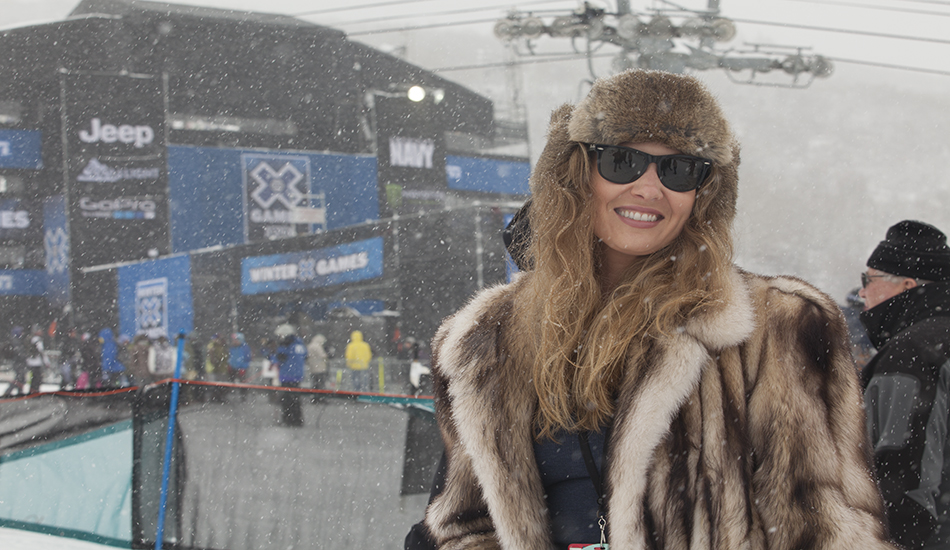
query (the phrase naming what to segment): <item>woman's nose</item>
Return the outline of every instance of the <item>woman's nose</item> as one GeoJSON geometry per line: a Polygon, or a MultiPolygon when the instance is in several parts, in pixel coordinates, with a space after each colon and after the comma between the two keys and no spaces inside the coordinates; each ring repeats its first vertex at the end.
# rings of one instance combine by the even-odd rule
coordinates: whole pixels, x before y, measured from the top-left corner
{"type": "Polygon", "coordinates": [[[656,163],[651,163],[646,171],[641,177],[634,181],[629,192],[648,200],[656,200],[663,197],[662,184],[658,175],[656,163]]]}

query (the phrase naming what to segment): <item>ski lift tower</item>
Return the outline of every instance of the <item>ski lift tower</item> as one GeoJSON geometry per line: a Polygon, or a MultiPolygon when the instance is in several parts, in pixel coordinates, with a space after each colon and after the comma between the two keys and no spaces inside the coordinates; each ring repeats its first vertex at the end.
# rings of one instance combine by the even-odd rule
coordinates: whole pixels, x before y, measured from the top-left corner
{"type": "Polygon", "coordinates": [[[700,70],[723,69],[732,81],[742,84],[802,88],[809,86],[815,78],[829,77],[833,71],[832,63],[820,55],[809,55],[806,47],[768,44],[745,44],[740,48],[722,47],[736,36],[734,21],[720,15],[719,0],[709,0],[705,10],[691,10],[683,8],[667,0],[661,2],[669,8],[636,11],[631,8],[629,0],[617,0],[617,11],[609,12],[586,1],[575,11],[546,20],[530,12],[513,11],[494,25],[495,36],[509,43],[519,55],[528,56],[535,55],[535,41],[545,36],[570,40],[575,53],[587,56],[592,78],[597,78],[592,60],[604,45],[618,48],[610,66],[616,73],[635,67],[681,73],[689,69],[700,70]]]}

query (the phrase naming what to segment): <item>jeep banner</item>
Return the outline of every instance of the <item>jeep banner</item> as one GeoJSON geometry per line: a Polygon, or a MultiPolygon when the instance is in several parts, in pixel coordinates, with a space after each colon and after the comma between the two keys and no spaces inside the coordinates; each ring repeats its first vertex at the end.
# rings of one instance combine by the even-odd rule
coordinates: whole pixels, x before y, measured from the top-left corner
{"type": "Polygon", "coordinates": [[[163,84],[160,78],[119,75],[97,75],[69,74],[62,77],[65,109],[63,129],[66,148],[66,179],[69,224],[73,249],[72,264],[77,268],[153,257],[170,253],[163,84]]]}
{"type": "Polygon", "coordinates": [[[447,186],[444,138],[434,112],[435,108],[430,99],[415,103],[404,97],[393,97],[377,96],[374,103],[376,112],[378,169],[381,201],[381,215],[385,216],[394,213],[413,213],[419,210],[441,209],[444,203],[447,186]]]}

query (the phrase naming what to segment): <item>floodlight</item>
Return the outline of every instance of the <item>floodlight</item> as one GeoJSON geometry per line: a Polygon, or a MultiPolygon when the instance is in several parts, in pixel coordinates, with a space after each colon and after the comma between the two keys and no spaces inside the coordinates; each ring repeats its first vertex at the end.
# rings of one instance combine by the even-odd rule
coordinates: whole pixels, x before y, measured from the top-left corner
{"type": "Polygon", "coordinates": [[[409,87],[407,94],[407,98],[414,102],[419,102],[426,98],[426,91],[423,87],[416,85],[409,87]]]}

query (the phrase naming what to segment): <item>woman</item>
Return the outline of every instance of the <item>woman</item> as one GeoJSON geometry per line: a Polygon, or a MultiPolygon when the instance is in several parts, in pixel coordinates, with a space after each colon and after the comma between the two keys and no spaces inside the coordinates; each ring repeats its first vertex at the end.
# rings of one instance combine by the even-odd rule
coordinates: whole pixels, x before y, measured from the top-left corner
{"type": "Polygon", "coordinates": [[[530,269],[512,284],[485,290],[443,324],[434,340],[434,374],[437,415],[446,451],[445,477],[426,512],[425,533],[437,548],[549,549],[608,542],[612,550],[640,549],[889,548],[882,503],[870,469],[860,392],[851,360],[844,320],[834,301],[799,279],[758,277],[733,267],[731,232],[737,194],[739,148],[713,96],[693,77],[632,70],[598,82],[577,107],[563,106],[553,114],[547,142],[531,181],[530,233],[521,259],[530,269]]]}

